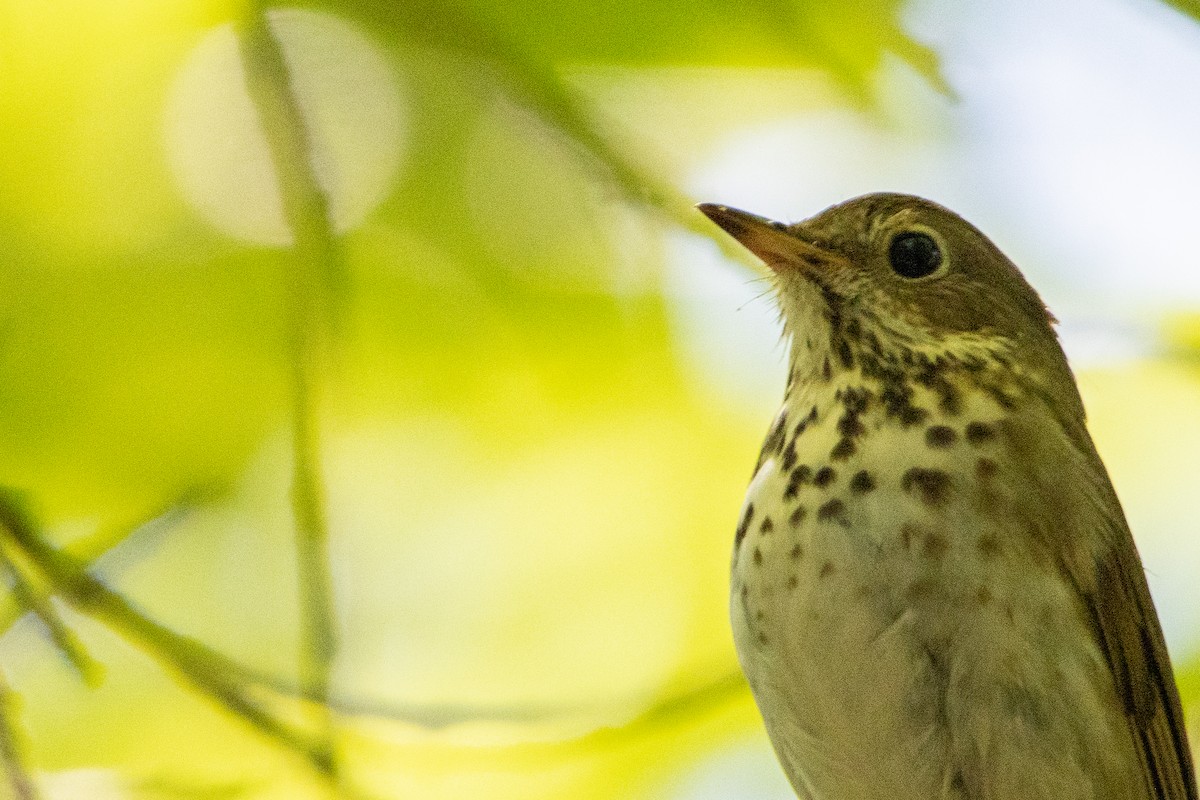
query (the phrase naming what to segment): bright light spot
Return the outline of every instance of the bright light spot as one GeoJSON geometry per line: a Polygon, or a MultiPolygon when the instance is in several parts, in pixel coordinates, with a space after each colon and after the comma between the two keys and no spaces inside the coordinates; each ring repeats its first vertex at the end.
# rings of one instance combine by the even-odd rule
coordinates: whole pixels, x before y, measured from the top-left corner
{"type": "Polygon", "coordinates": [[[98,768],[84,768],[38,775],[38,781],[47,800],[117,800],[132,797],[134,793],[127,787],[126,783],[117,772],[98,768]]]}
{"type": "MultiPolygon", "coordinates": [[[[313,171],[328,200],[333,227],[341,233],[355,227],[385,197],[399,164],[403,126],[402,103],[393,69],[375,45],[351,25],[331,15],[293,9],[268,11],[269,26],[280,44],[310,142],[313,171]]],[[[233,237],[260,244],[289,245],[293,239],[284,217],[277,179],[265,136],[245,87],[245,77],[236,29],[230,23],[214,29],[197,46],[180,71],[167,101],[165,135],[169,163],[187,201],[207,220],[233,237]]]]}
{"type": "Polygon", "coordinates": [[[1112,318],[1076,316],[1068,318],[1058,326],[1059,338],[1073,370],[1124,365],[1145,359],[1152,355],[1155,349],[1155,332],[1150,328],[1137,325],[1129,321],[1119,321],[1112,318]]]}
{"type": "Polygon", "coordinates": [[[683,366],[708,394],[728,400],[733,408],[760,407],[766,412],[765,402],[780,401],[785,387],[787,350],[782,340],[782,325],[772,287],[767,277],[757,279],[749,270],[727,261],[712,243],[694,236],[674,235],[668,239],[668,258],[664,286],[673,333],[683,366]]]}
{"type": "Polygon", "coordinates": [[[867,118],[845,110],[815,113],[737,132],[688,182],[689,192],[699,200],[730,205],[787,222],[806,218],[831,205],[854,196],[881,191],[897,191],[923,195],[950,205],[958,195],[955,172],[947,168],[945,151],[936,141],[872,124],[867,118]]]}
{"type": "Polygon", "coordinates": [[[685,775],[676,789],[667,795],[670,800],[724,800],[735,797],[745,800],[794,800],[795,796],[766,740],[739,744],[702,763],[689,774],[685,775]]]}
{"type": "Polygon", "coordinates": [[[939,0],[920,4],[915,15],[922,38],[938,45],[949,79],[964,99],[957,111],[964,150],[964,165],[974,177],[978,194],[989,196],[996,211],[1008,217],[1010,228],[1020,232],[1042,263],[1021,265],[1059,279],[1060,285],[1041,283],[1055,307],[1128,309],[1132,303],[1171,307],[1200,299],[1200,271],[1193,268],[1196,191],[1200,176],[1200,29],[1163,5],[1109,0],[1058,0],[1048,3],[949,3],[939,0]]]}

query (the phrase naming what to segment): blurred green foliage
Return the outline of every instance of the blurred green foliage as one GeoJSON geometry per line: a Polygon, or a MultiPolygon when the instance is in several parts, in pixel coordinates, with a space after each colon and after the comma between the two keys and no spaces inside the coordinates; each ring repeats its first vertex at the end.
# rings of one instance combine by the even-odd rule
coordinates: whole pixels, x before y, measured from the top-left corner
{"type": "MultiPolygon", "coordinates": [[[[895,0],[756,1],[744,6],[673,1],[613,7],[581,2],[320,2],[297,5],[362,30],[395,73],[406,124],[399,171],[385,199],[325,253],[337,285],[297,321],[296,284],[306,279],[303,249],[242,242],[209,223],[178,187],[164,143],[164,108],[184,62],[217,25],[253,31],[263,9],[237,2],[22,3],[0,3],[0,484],[22,491],[29,514],[6,520],[5,551],[33,581],[23,600],[15,588],[0,660],[21,706],[1,696],[26,769],[51,797],[99,796],[101,788],[139,797],[317,797],[335,787],[352,797],[659,797],[686,765],[756,734],[758,723],[733,661],[724,622],[727,537],[765,415],[690,382],[675,350],[661,280],[667,235],[701,227],[680,180],[712,132],[780,108],[711,108],[711,127],[675,132],[677,152],[658,152],[639,134],[647,121],[617,117],[599,98],[600,76],[689,67],[785,70],[802,89],[775,100],[789,112],[832,105],[872,107],[880,63],[894,53],[944,91],[933,53],[903,33],[895,0]],[[334,605],[315,607],[342,639],[329,658],[333,744],[318,709],[325,689],[301,678],[314,618],[305,616],[305,555],[296,556],[289,494],[306,468],[328,502],[329,561],[334,605]],[[54,649],[68,629],[80,654],[108,667],[101,687],[87,687],[54,649]],[[308,468],[294,460],[295,417],[319,419],[320,440],[308,468]],[[328,339],[305,351],[294,343],[331,320],[328,339]],[[297,398],[296,374],[312,377],[314,395],[297,398]]],[[[319,167],[275,161],[283,199],[319,167]]]]}

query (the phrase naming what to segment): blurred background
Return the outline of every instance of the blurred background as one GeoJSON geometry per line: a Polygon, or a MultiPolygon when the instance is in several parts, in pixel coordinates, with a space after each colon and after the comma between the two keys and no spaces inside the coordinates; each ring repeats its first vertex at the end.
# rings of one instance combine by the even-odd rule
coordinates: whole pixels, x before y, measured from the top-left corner
{"type": "Polygon", "coordinates": [[[856,194],[889,189],[926,195],[963,213],[1018,262],[1057,315],[1098,442],[1138,539],[1193,725],[1200,719],[1200,544],[1193,506],[1200,448],[1200,261],[1194,239],[1200,202],[1200,6],[1193,0],[913,0],[756,0],[740,5],[676,0],[610,5],[574,0],[330,0],[267,8],[244,2],[0,0],[0,485],[0,563],[8,590],[0,604],[0,754],[11,795],[23,798],[625,798],[781,800],[791,797],[735,664],[726,615],[728,551],[744,487],[784,384],[784,351],[766,281],[690,205],[712,200],[793,222],[856,194]]]}

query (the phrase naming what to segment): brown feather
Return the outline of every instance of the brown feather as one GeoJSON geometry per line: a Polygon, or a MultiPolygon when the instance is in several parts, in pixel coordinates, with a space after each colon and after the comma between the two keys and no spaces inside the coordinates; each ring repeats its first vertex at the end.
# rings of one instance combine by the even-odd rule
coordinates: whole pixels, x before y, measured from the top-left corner
{"type": "Polygon", "coordinates": [[[1067,424],[1067,438],[1053,431],[1054,424],[1066,421],[1026,412],[1013,416],[1006,426],[1009,439],[1023,463],[1051,465],[1053,473],[1034,476],[1035,483],[1064,514],[1059,522],[1065,524],[1057,546],[1062,570],[1076,588],[1089,615],[1096,639],[1111,669],[1115,690],[1122,703],[1141,762],[1148,795],[1159,800],[1199,800],[1192,756],[1187,739],[1181,703],[1159,621],[1130,529],[1098,454],[1079,418],[1067,424]]]}

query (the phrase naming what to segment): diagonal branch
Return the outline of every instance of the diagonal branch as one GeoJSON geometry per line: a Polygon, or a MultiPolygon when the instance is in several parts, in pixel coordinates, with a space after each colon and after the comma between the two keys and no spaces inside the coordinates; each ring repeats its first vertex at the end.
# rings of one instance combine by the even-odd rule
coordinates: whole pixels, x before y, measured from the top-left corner
{"type": "Polygon", "coordinates": [[[252,692],[249,677],[239,666],[218,652],[147,617],[124,597],[87,572],[77,559],[52,546],[42,538],[22,508],[19,500],[6,490],[0,490],[0,536],[4,536],[4,545],[15,547],[42,574],[55,593],[78,611],[99,620],[145,651],[189,684],[212,698],[269,737],[299,753],[320,772],[328,775],[325,740],[277,716],[252,692]]]}
{"type": "Polygon", "coordinates": [[[55,609],[48,594],[28,572],[26,565],[20,563],[20,559],[10,552],[7,544],[0,541],[0,566],[12,577],[12,595],[19,607],[30,612],[42,622],[52,642],[88,685],[95,688],[103,678],[103,667],[92,658],[74,632],[61,618],[55,609]]]}

